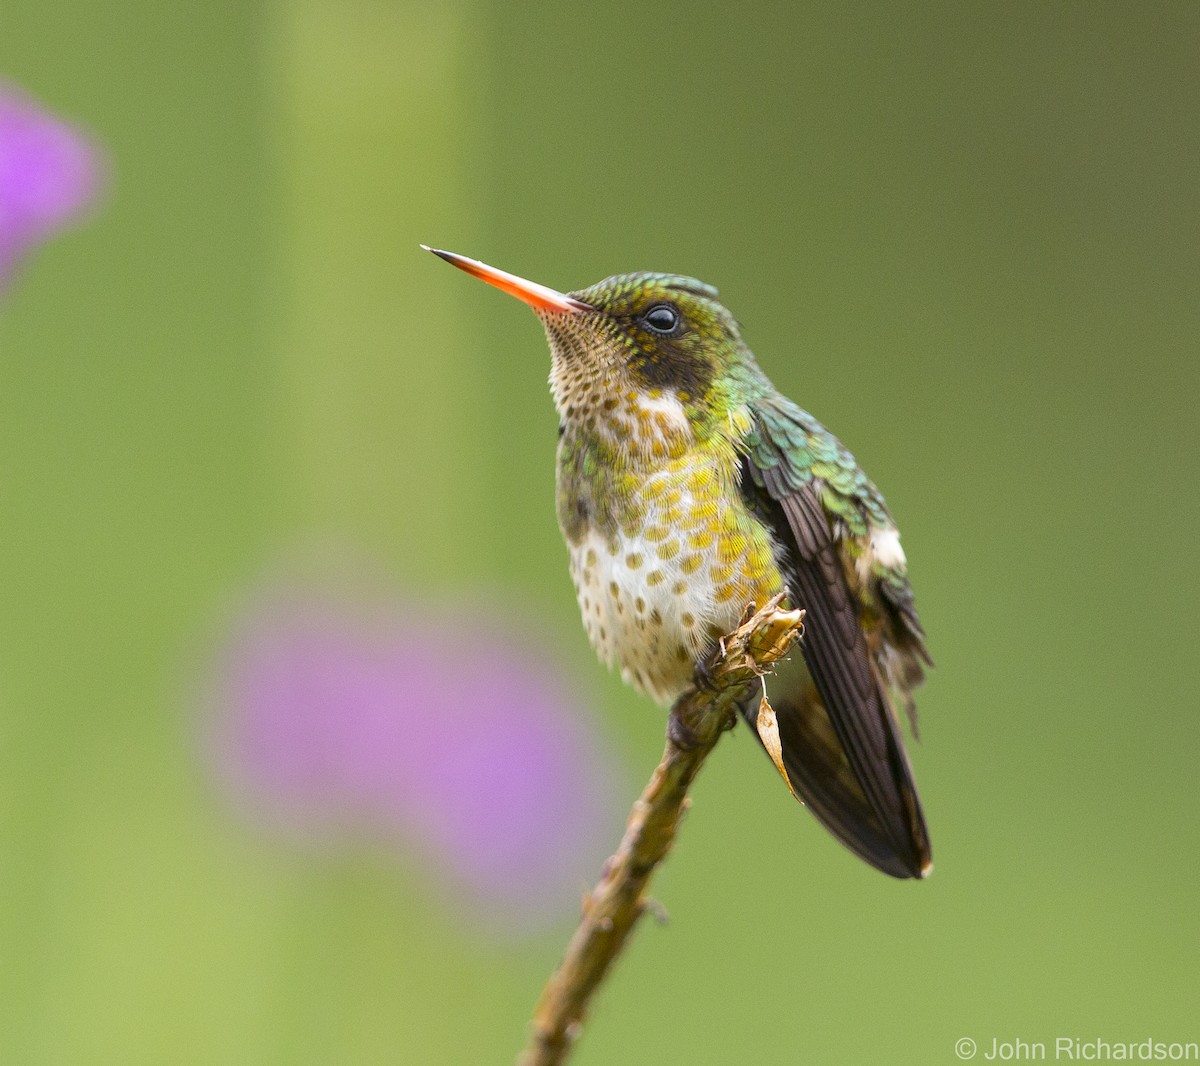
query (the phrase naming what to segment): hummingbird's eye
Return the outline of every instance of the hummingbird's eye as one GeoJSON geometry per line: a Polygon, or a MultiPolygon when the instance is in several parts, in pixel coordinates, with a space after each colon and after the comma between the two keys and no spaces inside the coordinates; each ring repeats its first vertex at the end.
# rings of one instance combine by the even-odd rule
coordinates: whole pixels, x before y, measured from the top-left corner
{"type": "Polygon", "coordinates": [[[662,303],[653,306],[646,311],[642,317],[642,322],[654,332],[662,334],[670,334],[678,327],[680,320],[680,313],[674,306],[668,303],[662,303]]]}

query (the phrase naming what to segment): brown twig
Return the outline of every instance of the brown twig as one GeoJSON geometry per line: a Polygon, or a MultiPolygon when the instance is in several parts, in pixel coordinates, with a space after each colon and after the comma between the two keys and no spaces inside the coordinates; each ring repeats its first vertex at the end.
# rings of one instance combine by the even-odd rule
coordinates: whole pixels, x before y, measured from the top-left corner
{"type": "Polygon", "coordinates": [[[581,1030],[589,1001],[623,947],[639,916],[653,905],[642,895],[654,870],[670,851],[687,801],[688,788],[722,733],[733,725],[737,705],[784,654],[803,629],[803,611],[780,611],[781,597],[777,597],[755,613],[748,612],[741,624],[704,663],[695,687],[679,697],[671,711],[663,757],[638,801],[633,806],[620,847],[605,865],[601,880],[584,901],[581,921],[560,964],[545,987],[535,1011],[529,1043],[518,1060],[519,1066],[554,1066],[564,1061],[581,1030]]]}

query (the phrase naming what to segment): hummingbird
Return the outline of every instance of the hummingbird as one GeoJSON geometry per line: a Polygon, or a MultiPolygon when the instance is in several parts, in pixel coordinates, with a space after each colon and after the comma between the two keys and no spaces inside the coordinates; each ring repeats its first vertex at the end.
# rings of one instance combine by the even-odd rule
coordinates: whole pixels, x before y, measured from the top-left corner
{"type": "MultiPolygon", "coordinates": [[[[667,706],[694,683],[696,667],[750,606],[759,607],[778,594],[806,614],[801,656],[771,682],[784,768],[793,791],[840,843],[878,870],[897,878],[924,878],[932,867],[928,832],[900,729],[898,708],[903,708],[916,735],[914,692],[931,664],[897,529],[882,495],[845,446],[813,416],[780,393],[760,368],[715,288],[687,276],[646,272],[615,275],[577,292],[561,292],[463,256],[421,246],[532,307],[545,330],[551,351],[550,387],[559,420],[556,491],[557,515],[587,636],[599,657],[636,689],[667,706]]],[[[757,699],[741,709],[754,735],[757,699]]]]}

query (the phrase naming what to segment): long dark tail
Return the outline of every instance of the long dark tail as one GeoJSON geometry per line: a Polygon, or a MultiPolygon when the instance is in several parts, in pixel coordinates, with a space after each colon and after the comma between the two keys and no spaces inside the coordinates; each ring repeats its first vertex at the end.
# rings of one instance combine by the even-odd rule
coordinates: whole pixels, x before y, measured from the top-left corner
{"type": "MultiPolygon", "coordinates": [[[[790,663],[786,666],[800,668],[777,683],[767,682],[770,701],[776,713],[785,768],[793,788],[816,817],[843,845],[879,870],[896,878],[923,878],[931,869],[931,847],[911,769],[893,716],[884,709],[886,772],[877,776],[889,785],[885,799],[890,817],[882,818],[868,799],[849,762],[813,682],[801,663],[790,663]]],[[[740,709],[756,738],[757,696],[740,709]]]]}

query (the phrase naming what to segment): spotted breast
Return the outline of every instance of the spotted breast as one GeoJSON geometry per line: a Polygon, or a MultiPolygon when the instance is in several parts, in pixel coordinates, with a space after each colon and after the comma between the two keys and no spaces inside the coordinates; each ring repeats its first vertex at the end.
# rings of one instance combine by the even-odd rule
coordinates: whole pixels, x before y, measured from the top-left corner
{"type": "Polygon", "coordinates": [[[646,472],[629,463],[619,467],[590,459],[587,440],[565,440],[560,451],[559,517],[569,548],[571,573],[590,642],[606,664],[618,666],[625,681],[663,704],[673,701],[692,681],[695,664],[717,638],[733,630],[747,604],[764,602],[784,587],[767,530],[753,520],[736,489],[737,457],[732,447],[686,448],[646,472]]]}

